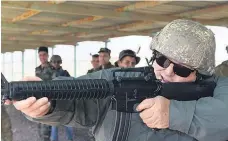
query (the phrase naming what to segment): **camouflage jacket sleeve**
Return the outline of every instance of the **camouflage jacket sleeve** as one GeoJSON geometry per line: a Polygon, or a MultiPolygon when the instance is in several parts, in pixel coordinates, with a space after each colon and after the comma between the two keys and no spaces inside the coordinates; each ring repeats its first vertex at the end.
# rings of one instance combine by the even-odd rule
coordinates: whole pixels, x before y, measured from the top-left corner
{"type": "Polygon", "coordinates": [[[170,111],[170,129],[179,131],[187,134],[197,139],[197,140],[206,141],[224,141],[228,139],[228,103],[228,78],[226,77],[224,78],[219,78],[217,82],[217,85],[214,91],[214,96],[212,97],[202,98],[197,101],[184,101],[186,102],[171,100],[170,111]]]}

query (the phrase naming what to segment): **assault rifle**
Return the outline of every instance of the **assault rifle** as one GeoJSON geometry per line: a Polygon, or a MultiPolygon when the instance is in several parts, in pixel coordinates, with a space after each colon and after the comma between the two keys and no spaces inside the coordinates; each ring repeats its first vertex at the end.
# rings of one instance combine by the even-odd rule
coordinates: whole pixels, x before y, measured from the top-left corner
{"type": "Polygon", "coordinates": [[[105,79],[86,79],[64,80],[37,81],[16,81],[8,83],[2,73],[1,78],[1,87],[2,99],[3,101],[7,99],[12,100],[21,100],[33,96],[37,98],[47,97],[50,100],[77,100],[100,99],[104,99],[110,97],[113,101],[114,108],[118,111],[123,112],[134,112],[134,105],[138,103],[147,98],[151,98],[155,97],[159,95],[171,99],[182,101],[186,101],[197,100],[203,97],[213,96],[213,92],[216,85],[214,82],[204,80],[199,82],[175,83],[162,83],[156,79],[153,72],[153,68],[149,67],[143,67],[139,68],[135,68],[121,69],[113,70],[113,81],[108,81],[105,79]],[[125,73],[127,72],[140,73],[141,75],[137,77],[123,77],[117,74],[125,73]]]}

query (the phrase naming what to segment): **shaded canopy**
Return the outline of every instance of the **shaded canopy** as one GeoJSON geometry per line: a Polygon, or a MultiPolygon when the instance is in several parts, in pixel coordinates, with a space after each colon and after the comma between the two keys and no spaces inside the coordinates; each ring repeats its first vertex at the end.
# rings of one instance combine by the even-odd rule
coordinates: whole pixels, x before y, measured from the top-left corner
{"type": "Polygon", "coordinates": [[[192,19],[206,25],[228,26],[228,1],[181,1],[183,2],[177,1],[129,1],[125,2],[119,1],[84,1],[76,2],[59,0],[57,1],[41,1],[37,2],[27,1],[2,1],[2,40],[1,44],[2,48],[2,52],[21,51],[25,49],[33,49],[42,46],[53,46],[57,44],[65,44],[74,45],[80,41],[104,41],[110,38],[131,35],[141,35],[150,36],[158,31],[171,21],[180,18],[192,19]]]}

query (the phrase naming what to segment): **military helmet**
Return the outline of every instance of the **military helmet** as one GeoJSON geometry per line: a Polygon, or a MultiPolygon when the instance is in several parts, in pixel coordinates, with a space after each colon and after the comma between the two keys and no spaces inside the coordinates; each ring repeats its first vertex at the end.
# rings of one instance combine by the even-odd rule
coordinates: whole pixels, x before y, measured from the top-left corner
{"type": "Polygon", "coordinates": [[[50,60],[52,62],[57,62],[62,63],[62,59],[61,58],[59,55],[53,55],[50,60]]]}
{"type": "Polygon", "coordinates": [[[200,74],[207,75],[211,75],[214,73],[215,61],[215,47],[216,49],[215,38],[213,33],[211,30],[199,23],[194,21],[182,19],[177,19],[166,25],[158,34],[153,37],[150,47],[153,51],[155,50],[166,56],[179,62],[185,64],[189,66],[193,69],[196,69],[200,74]]]}

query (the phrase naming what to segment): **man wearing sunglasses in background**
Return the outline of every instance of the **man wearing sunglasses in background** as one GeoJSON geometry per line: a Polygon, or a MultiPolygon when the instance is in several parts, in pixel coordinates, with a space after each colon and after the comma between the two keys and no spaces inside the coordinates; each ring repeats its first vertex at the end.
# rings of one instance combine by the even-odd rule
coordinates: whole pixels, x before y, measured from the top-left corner
{"type": "Polygon", "coordinates": [[[119,56],[119,60],[115,62],[115,66],[117,67],[126,68],[132,67],[134,68],[140,61],[140,57],[136,56],[136,53],[133,51],[129,49],[125,50],[124,50],[120,52],[119,56]]]}
{"type": "Polygon", "coordinates": [[[55,71],[55,72],[52,77],[54,78],[59,76],[63,76],[70,77],[70,75],[67,70],[63,70],[61,66],[62,62],[62,60],[60,56],[58,55],[53,55],[50,60],[51,65],[54,67],[55,71]]]}
{"type": "MultiPolygon", "coordinates": [[[[161,96],[157,96],[153,98],[146,99],[139,104],[136,109],[140,113],[131,113],[130,116],[118,116],[118,112],[111,109],[111,102],[110,98],[98,100],[53,101],[50,104],[46,98],[36,99],[32,97],[25,100],[14,102],[14,106],[19,110],[25,113],[26,117],[32,121],[55,125],[60,124],[68,124],[77,127],[93,127],[93,132],[97,141],[157,141],[194,141],[198,140],[205,141],[223,141],[228,140],[228,78],[213,76],[215,61],[215,41],[214,34],[204,26],[194,21],[180,19],[173,21],[164,27],[159,34],[154,37],[151,44],[151,48],[154,54],[153,64],[155,76],[164,83],[171,82],[197,82],[206,79],[209,81],[213,81],[217,84],[212,97],[207,97],[191,101],[179,101],[167,99],[161,96]],[[123,118],[127,118],[127,122],[122,122],[123,118]],[[161,130],[152,130],[155,128],[161,130]],[[120,122],[124,125],[118,124],[120,122]]],[[[100,71],[80,77],[78,79],[96,79],[100,78],[109,80],[113,79],[111,71],[115,69],[109,69],[100,71]]],[[[141,74],[125,72],[125,76],[137,77],[141,74]]],[[[40,80],[37,78],[30,78],[30,80],[40,80]]]]}
{"type": "MultiPolygon", "coordinates": [[[[51,65],[54,67],[55,71],[55,72],[52,77],[53,77],[53,79],[60,76],[70,77],[70,75],[67,70],[63,70],[61,66],[62,62],[62,60],[60,56],[58,55],[53,55],[50,60],[51,65]]],[[[51,131],[51,141],[58,141],[58,127],[56,126],[52,126],[51,131]]],[[[65,127],[66,132],[67,136],[67,141],[73,141],[73,128],[71,127],[65,127]]]]}

